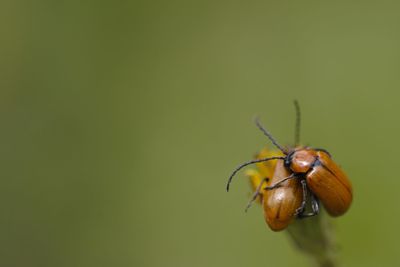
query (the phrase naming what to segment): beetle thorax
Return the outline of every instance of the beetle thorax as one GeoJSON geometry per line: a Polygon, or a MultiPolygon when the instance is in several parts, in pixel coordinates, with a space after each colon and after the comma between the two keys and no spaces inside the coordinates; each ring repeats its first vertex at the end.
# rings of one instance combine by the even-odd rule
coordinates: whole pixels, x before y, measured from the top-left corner
{"type": "Polygon", "coordinates": [[[291,170],[295,173],[306,173],[312,168],[314,164],[317,159],[316,151],[311,149],[301,148],[303,149],[296,150],[289,154],[287,159],[287,163],[291,170]]]}

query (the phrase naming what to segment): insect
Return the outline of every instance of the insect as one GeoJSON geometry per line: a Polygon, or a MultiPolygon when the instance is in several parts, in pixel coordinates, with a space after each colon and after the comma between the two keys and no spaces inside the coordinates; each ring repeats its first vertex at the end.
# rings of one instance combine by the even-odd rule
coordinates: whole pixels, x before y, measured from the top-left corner
{"type": "MultiPolygon", "coordinates": [[[[243,163],[236,168],[228,179],[227,192],[231,182],[236,173],[244,167],[256,163],[274,160],[279,160],[276,171],[273,176],[270,184],[262,189],[270,192],[263,199],[264,212],[268,225],[272,228],[270,222],[278,224],[278,217],[276,213],[274,216],[274,209],[278,209],[282,210],[282,206],[291,206],[286,215],[294,217],[306,217],[318,214],[319,209],[318,198],[331,216],[339,216],[345,213],[350,207],[352,200],[352,187],[350,182],[346,175],[332,159],[330,154],[325,149],[314,148],[299,146],[300,118],[300,110],[298,102],[294,101],[295,105],[297,117],[296,121],[295,142],[295,148],[283,148],[262,125],[256,117],[255,121],[257,126],[284,155],[258,159],[243,163]],[[289,191],[298,192],[299,184],[301,185],[302,191],[302,200],[300,205],[296,207],[299,197],[297,192],[296,197],[289,197],[289,191]],[[310,199],[313,212],[309,214],[304,213],[308,191],[310,191],[310,199]],[[273,200],[278,189],[284,187],[287,191],[281,191],[281,202],[273,200]],[[297,181],[297,183],[288,184],[289,181],[297,181]]],[[[259,194],[261,187],[257,189],[255,194],[259,194]]],[[[283,223],[281,227],[285,227],[285,223],[283,223]]],[[[289,220],[284,220],[287,224],[289,220]]]]}
{"type": "MultiPolygon", "coordinates": [[[[324,150],[320,149],[300,148],[289,153],[285,160],[285,167],[293,171],[293,173],[299,177],[304,177],[310,190],[315,194],[322,203],[329,214],[334,217],[342,215],[349,209],[352,201],[352,186],[346,174],[341,169],[332,159],[329,153],[324,150]]],[[[279,183],[278,183],[271,187],[279,186],[279,183]]]]}
{"type": "MultiPolygon", "coordinates": [[[[260,190],[263,188],[276,183],[287,177],[290,173],[284,166],[283,161],[278,161],[273,165],[271,160],[264,165],[265,162],[257,164],[259,171],[254,170],[250,170],[246,173],[249,178],[254,191],[254,195],[247,206],[246,211],[257,198],[263,207],[265,221],[272,231],[279,231],[284,229],[292,222],[294,218],[302,218],[312,216],[318,214],[319,208],[314,196],[308,189],[304,180],[295,179],[291,179],[282,183],[281,186],[273,190],[260,190]],[[309,193],[313,212],[309,213],[305,213],[306,200],[309,193]],[[263,178],[263,175],[271,175],[272,179],[263,178]],[[271,170],[274,172],[271,174],[271,170]]],[[[264,156],[262,155],[266,154],[264,149],[257,157],[264,156]]]]}
{"type": "MultiPolygon", "coordinates": [[[[261,190],[262,188],[267,186],[272,183],[278,182],[287,176],[288,172],[284,166],[282,161],[277,161],[273,168],[273,170],[269,169],[273,178],[270,180],[262,176],[267,172],[253,170],[246,172],[250,179],[251,184],[254,190],[254,194],[247,207],[246,206],[246,211],[256,199],[262,204],[265,221],[272,231],[279,231],[285,229],[301,211],[300,205],[301,206],[303,194],[302,193],[302,186],[299,180],[295,180],[295,179],[284,182],[281,187],[271,191],[261,190]]],[[[260,164],[257,165],[260,169],[260,164]]]]}
{"type": "MultiPolygon", "coordinates": [[[[302,212],[301,203],[302,205],[303,195],[302,186],[299,179],[292,179],[282,183],[282,186],[273,190],[266,192],[264,200],[262,204],[264,212],[264,217],[266,222],[273,231],[279,231],[285,229],[291,222],[294,218],[302,212]]],[[[276,166],[274,174],[271,181],[272,184],[278,183],[291,174],[284,166],[283,162],[279,161],[276,166]]]]}

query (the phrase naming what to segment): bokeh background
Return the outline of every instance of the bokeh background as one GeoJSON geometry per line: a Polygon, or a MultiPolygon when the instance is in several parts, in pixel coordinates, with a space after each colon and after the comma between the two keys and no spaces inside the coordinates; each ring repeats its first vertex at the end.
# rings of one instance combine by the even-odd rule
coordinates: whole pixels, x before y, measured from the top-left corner
{"type": "Polygon", "coordinates": [[[225,192],[225,182],[232,169],[269,143],[253,124],[252,117],[257,114],[281,143],[290,144],[293,139],[294,117],[293,98],[300,101],[303,114],[302,143],[328,149],[352,179],[355,192],[354,204],[348,214],[334,220],[337,234],[339,257],[344,266],[396,266],[399,262],[398,248],[400,223],[398,153],[400,146],[399,106],[400,90],[400,3],[396,1],[116,1],[6,1],[1,3],[0,82],[1,154],[0,217],[0,266],[164,266],[308,266],[308,260],[293,249],[285,233],[273,233],[265,226],[260,208],[256,206],[244,213],[250,190],[243,173],[238,176],[229,194],[225,192]]]}

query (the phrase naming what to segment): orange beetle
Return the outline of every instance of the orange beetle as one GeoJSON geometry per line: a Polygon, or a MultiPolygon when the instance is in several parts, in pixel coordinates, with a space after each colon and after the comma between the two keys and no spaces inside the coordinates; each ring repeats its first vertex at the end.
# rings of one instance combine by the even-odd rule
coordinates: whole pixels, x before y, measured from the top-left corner
{"type": "MultiPolygon", "coordinates": [[[[262,190],[260,189],[269,185],[278,183],[287,177],[291,173],[284,166],[284,161],[268,162],[262,162],[257,164],[258,170],[250,170],[245,173],[250,179],[251,186],[255,192],[245,211],[250,207],[251,203],[257,199],[263,206],[265,221],[272,231],[280,231],[286,228],[296,217],[300,218],[312,216],[318,213],[318,205],[312,205],[313,213],[306,214],[304,213],[308,191],[305,180],[293,179],[282,182],[281,186],[273,190],[262,190]],[[272,179],[264,178],[264,177],[268,176],[272,177],[272,179]]],[[[263,149],[257,157],[258,158],[265,156],[275,154],[263,149]]],[[[314,197],[311,193],[311,204],[314,200],[314,197]]]]}
{"type": "MultiPolygon", "coordinates": [[[[287,184],[288,180],[298,180],[303,186],[303,199],[302,203],[296,210],[295,215],[302,217],[312,216],[318,213],[318,199],[321,201],[328,213],[332,216],[339,216],[345,213],[350,207],[352,200],[352,187],[350,182],[346,175],[332,159],[329,153],[323,149],[315,149],[307,147],[300,147],[297,145],[299,140],[300,118],[300,109],[296,100],[295,105],[297,113],[295,143],[297,148],[291,149],[287,149],[278,144],[272,136],[260,123],[257,118],[255,122],[258,127],[284,155],[279,157],[272,157],[254,160],[244,163],[237,167],[228,179],[227,190],[228,191],[232,179],[237,172],[244,167],[251,164],[273,160],[283,160],[283,167],[279,168],[277,176],[274,180],[273,185],[263,188],[266,190],[274,190],[271,192],[276,192],[278,188],[282,187],[286,188],[290,185],[287,184]],[[311,214],[304,214],[305,199],[308,187],[311,192],[311,200],[313,211],[311,214]],[[284,173],[287,177],[281,177],[284,173]]],[[[277,216],[274,216],[274,208],[282,206],[274,203],[271,199],[271,205],[263,204],[264,210],[267,208],[265,214],[267,221],[271,228],[270,219],[277,220],[274,224],[279,225],[277,216]]],[[[297,184],[292,184],[291,187],[297,188],[297,184]]],[[[262,203],[269,203],[265,199],[262,203]]],[[[269,194],[269,196],[274,196],[274,194],[269,194]]]]}
{"type": "Polygon", "coordinates": [[[300,148],[288,154],[285,160],[285,166],[298,176],[305,176],[307,184],[311,191],[320,199],[328,213],[332,216],[339,216],[345,213],[350,207],[352,200],[352,186],[347,176],[331,158],[331,156],[325,150],[305,148],[300,148]]]}
{"type": "MultiPolygon", "coordinates": [[[[292,179],[281,183],[282,186],[279,187],[274,190],[268,191],[264,194],[262,206],[263,206],[265,220],[269,227],[274,231],[279,231],[285,229],[292,221],[295,217],[303,211],[304,207],[303,205],[302,207],[303,197],[302,185],[299,179],[292,179]]],[[[284,166],[283,161],[278,161],[275,170],[274,174],[270,182],[273,184],[278,183],[291,174],[284,166]]]]}

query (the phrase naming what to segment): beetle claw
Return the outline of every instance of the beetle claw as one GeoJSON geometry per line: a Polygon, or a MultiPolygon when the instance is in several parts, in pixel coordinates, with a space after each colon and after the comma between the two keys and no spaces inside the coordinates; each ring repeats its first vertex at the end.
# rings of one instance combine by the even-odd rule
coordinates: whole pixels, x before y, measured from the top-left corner
{"type": "Polygon", "coordinates": [[[300,207],[296,209],[294,216],[296,216],[301,217],[301,216],[304,212],[305,208],[304,207],[300,207]]]}

